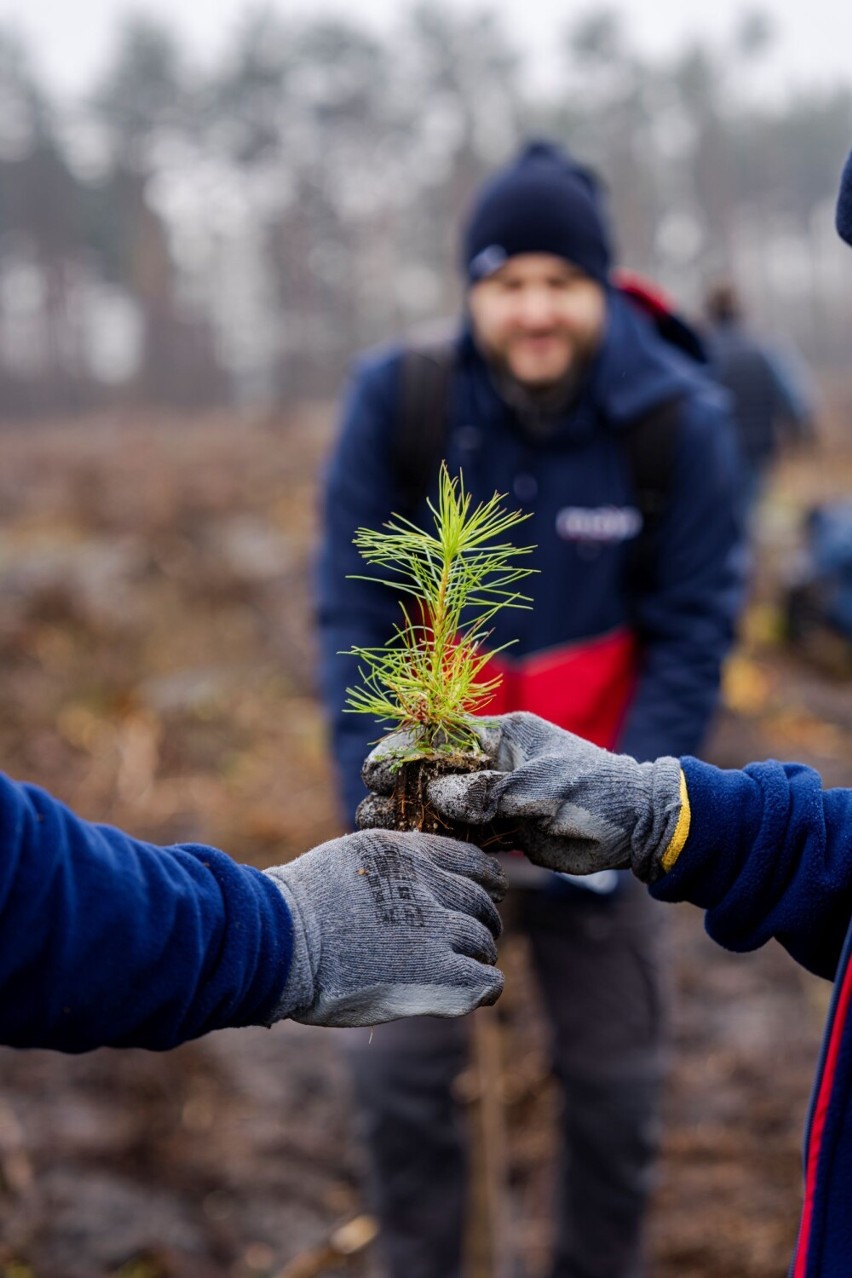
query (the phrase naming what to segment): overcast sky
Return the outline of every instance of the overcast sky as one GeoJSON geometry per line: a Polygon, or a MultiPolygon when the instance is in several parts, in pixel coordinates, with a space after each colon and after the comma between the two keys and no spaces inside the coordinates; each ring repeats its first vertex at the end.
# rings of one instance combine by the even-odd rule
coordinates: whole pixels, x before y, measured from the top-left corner
{"type": "MultiPolygon", "coordinates": [[[[521,50],[528,53],[540,82],[546,85],[552,73],[552,49],[561,30],[579,15],[606,5],[625,14],[633,38],[644,50],[665,52],[682,43],[692,33],[722,41],[730,34],[744,8],[758,9],[772,19],[778,36],[760,83],[773,96],[803,84],[852,82],[852,5],[849,0],[741,0],[580,0],[450,0],[454,7],[496,10],[521,50]]],[[[102,0],[0,0],[0,21],[17,27],[27,38],[41,68],[58,88],[72,92],[88,84],[106,60],[120,16],[130,9],[164,17],[184,37],[187,47],[203,60],[215,56],[245,9],[262,7],[247,0],[102,0]]],[[[391,26],[408,7],[404,0],[361,0],[354,8],[360,18],[380,26],[391,26]]],[[[268,6],[286,13],[354,12],[350,0],[267,0],[268,6]]]]}

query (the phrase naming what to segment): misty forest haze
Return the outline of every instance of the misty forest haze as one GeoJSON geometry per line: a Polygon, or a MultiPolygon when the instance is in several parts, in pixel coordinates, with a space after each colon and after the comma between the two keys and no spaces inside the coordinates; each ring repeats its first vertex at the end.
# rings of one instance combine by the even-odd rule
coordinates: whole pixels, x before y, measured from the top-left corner
{"type": "Polygon", "coordinates": [[[744,18],[724,45],[695,43],[658,59],[637,52],[618,17],[602,7],[564,33],[562,88],[542,99],[496,15],[453,14],[449,7],[423,4],[410,9],[404,28],[380,37],[356,19],[287,19],[262,11],[244,19],[217,65],[202,71],[172,29],[144,17],[129,18],[115,34],[112,64],[70,104],[39,78],[36,57],[10,30],[0,36],[0,415],[15,418],[122,403],[160,403],[190,408],[221,404],[272,404],[334,393],[352,352],[458,307],[455,231],[467,198],[484,175],[529,134],[555,136],[602,173],[611,191],[622,263],[665,284],[687,312],[696,310],[707,277],[733,270],[757,320],[825,368],[843,360],[852,308],[831,220],[839,170],[852,138],[852,89],[815,90],[763,107],[748,86],[773,37],[760,15],[744,18]]]}

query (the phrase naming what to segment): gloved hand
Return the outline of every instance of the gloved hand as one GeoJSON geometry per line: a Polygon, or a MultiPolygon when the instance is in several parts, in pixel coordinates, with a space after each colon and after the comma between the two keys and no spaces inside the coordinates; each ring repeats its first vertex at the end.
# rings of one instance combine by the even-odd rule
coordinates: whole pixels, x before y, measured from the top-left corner
{"type": "MultiPolygon", "coordinates": [[[[689,806],[678,760],[669,757],[641,764],[630,757],[610,753],[528,712],[516,712],[471,723],[493,765],[493,770],[441,777],[429,783],[429,799],[443,816],[479,826],[499,818],[510,823],[514,843],[534,863],[557,872],[587,874],[606,869],[630,868],[644,882],[653,882],[669,869],[688,833],[689,806]]],[[[361,775],[376,797],[364,801],[378,808],[393,785],[392,755],[400,749],[399,734],[392,734],[369,755],[361,775]]]]}
{"type": "Polygon", "coordinates": [[[502,898],[506,884],[499,866],[473,846],[434,836],[383,830],[357,833],[327,842],[287,864],[266,871],[282,892],[293,918],[294,947],[290,973],[273,1019],[288,1017],[309,1024],[328,1026],[364,1026],[412,1015],[457,1016],[497,1000],[503,988],[503,974],[495,968],[501,921],[493,902],[502,898]]]}

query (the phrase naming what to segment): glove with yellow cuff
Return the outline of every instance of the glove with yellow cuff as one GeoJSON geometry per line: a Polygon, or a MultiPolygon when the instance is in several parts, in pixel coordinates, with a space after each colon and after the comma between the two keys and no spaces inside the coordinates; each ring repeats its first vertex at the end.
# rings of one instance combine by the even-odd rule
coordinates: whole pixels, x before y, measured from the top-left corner
{"type": "MultiPolygon", "coordinates": [[[[476,729],[493,768],[473,774],[445,776],[430,783],[429,796],[436,808],[447,817],[479,826],[497,818],[514,824],[512,838],[531,861],[552,871],[583,875],[606,869],[631,869],[640,880],[652,884],[671,868],[687,839],[690,819],[689,801],[679,761],[665,756],[651,763],[639,763],[629,756],[610,753],[532,714],[519,712],[484,720],[476,729]]],[[[384,769],[373,753],[365,769],[366,783],[381,791],[384,769]]]]}

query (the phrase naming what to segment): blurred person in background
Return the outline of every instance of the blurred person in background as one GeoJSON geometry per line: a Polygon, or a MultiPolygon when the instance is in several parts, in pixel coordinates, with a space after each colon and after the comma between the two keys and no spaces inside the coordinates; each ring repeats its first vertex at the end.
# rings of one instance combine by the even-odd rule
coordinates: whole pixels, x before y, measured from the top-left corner
{"type": "Polygon", "coordinates": [[[771,467],[784,442],[801,443],[814,439],[814,394],[801,364],[789,354],[757,338],[745,322],[743,302],[735,285],[730,279],[719,279],[708,288],[705,299],[706,330],[704,338],[713,373],[731,394],[742,458],[742,501],[746,519],[752,521],[771,467]]]}
{"type": "MultiPolygon", "coordinates": [[[[433,358],[444,380],[418,389],[432,411],[411,439],[410,351],[401,345],[365,355],[353,374],[326,480],[318,607],[325,697],[347,821],[366,792],[359,773],[376,726],[345,710],[346,688],[358,682],[357,659],[340,655],[355,647],[383,645],[394,632],[399,606],[394,590],[365,580],[352,537],[358,527],[379,528],[394,511],[426,524],[442,458],[475,502],[506,493],[530,515],[523,538],[534,545],[530,611],[505,610],[494,620],[493,645],[514,644],[495,659],[505,678],[489,710],[535,709],[597,742],[646,758],[699,749],[717,702],[721,663],[731,644],[741,592],[735,437],[726,397],[695,361],[662,337],[655,323],[613,282],[611,231],[599,180],[561,149],[543,141],[527,147],[480,190],[464,225],[460,254],[467,299],[459,331],[433,358]]],[[[513,894],[512,915],[527,935],[551,1030],[553,1067],[562,1087],[563,1107],[552,1278],[635,1278],[642,1270],[644,1218],[657,1145],[667,1022],[661,921],[653,903],[630,876],[608,873],[580,881],[508,859],[524,877],[513,894]]],[[[452,1084],[467,1060],[467,1027],[425,1019],[346,1039],[368,1155],[371,1194],[387,1269],[392,1278],[460,1278],[466,1206],[466,1150],[452,1084]]]]}
{"type": "Polygon", "coordinates": [[[81,1052],[103,1046],[165,1049],[218,1028],[270,1024],[284,1018],[325,1026],[371,1025],[404,1015],[458,1016],[499,997],[503,977],[494,967],[500,920],[491,898],[503,895],[502,873],[492,859],[468,845],[426,835],[380,832],[357,834],[328,842],[286,864],[263,871],[237,863],[218,849],[195,844],[158,848],[116,828],[84,821],[40,787],[16,783],[0,773],[0,1044],[81,1052]]]}

